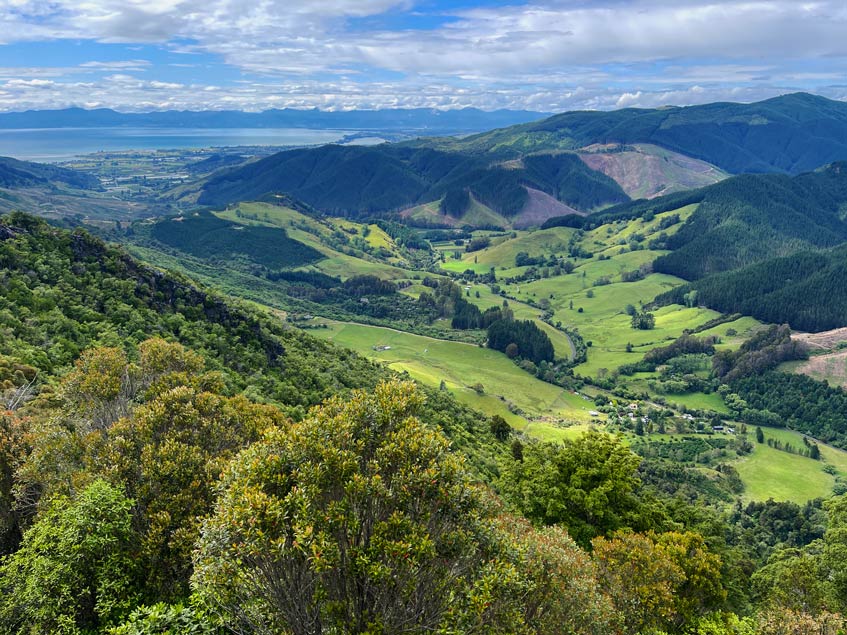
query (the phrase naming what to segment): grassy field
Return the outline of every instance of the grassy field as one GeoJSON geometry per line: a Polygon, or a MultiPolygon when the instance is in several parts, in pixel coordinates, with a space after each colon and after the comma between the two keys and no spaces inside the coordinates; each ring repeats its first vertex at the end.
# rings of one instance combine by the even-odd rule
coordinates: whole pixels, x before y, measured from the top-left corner
{"type": "Polygon", "coordinates": [[[547,440],[566,437],[574,432],[569,428],[573,424],[587,424],[592,420],[588,412],[594,408],[593,403],[560,388],[541,381],[521,370],[501,353],[477,346],[428,338],[379,327],[326,321],[328,328],[308,331],[313,335],[328,340],[386,364],[393,369],[401,372],[406,371],[411,377],[427,385],[439,386],[443,379],[446,386],[459,400],[488,414],[501,414],[516,428],[538,438],[547,440]],[[518,417],[509,411],[509,403],[523,411],[526,417],[518,417]],[[481,394],[470,387],[477,383],[482,384],[485,393],[481,394]]]}
{"type": "MultiPolygon", "coordinates": [[[[513,239],[499,240],[484,250],[462,256],[462,261],[448,260],[442,267],[456,272],[469,268],[482,272],[496,265],[498,279],[506,294],[522,304],[514,303],[516,316],[520,305],[524,314],[541,312],[527,303],[547,302],[554,313],[553,321],[578,331],[585,340],[592,342],[587,361],[574,370],[583,376],[600,377],[625,364],[636,362],[650,349],[670,343],[686,330],[692,330],[717,317],[718,313],[704,308],[664,307],[655,311],[656,327],[650,330],[634,330],[625,308],[630,305],[639,309],[660,294],[685,282],[673,276],[648,273],[640,280],[622,282],[622,273],[638,271],[666,252],[643,248],[649,241],[660,233],[671,234],[678,230],[681,222],[660,230],[661,220],[675,213],[684,221],[697,207],[688,206],[678,210],[657,215],[654,219],[613,223],[582,234],[579,244],[583,252],[593,252],[593,258],[570,258],[576,267],[570,274],[506,284],[503,279],[523,273],[527,268],[504,271],[500,267],[513,265],[516,253],[525,252],[534,257],[564,254],[578,230],[566,228],[521,232],[513,239]],[[633,250],[629,243],[637,239],[640,247],[633,250]]],[[[759,323],[750,317],[720,326],[705,333],[719,335],[725,339],[725,347],[737,346],[759,323]],[[725,334],[732,327],[738,333],[730,338],[725,334]]],[[[483,309],[494,301],[481,292],[480,305],[483,309]]],[[[699,399],[704,406],[711,400],[699,399]]],[[[687,396],[692,405],[697,399],[687,396]]]]}
{"type": "MultiPolygon", "coordinates": [[[[824,464],[831,464],[842,474],[847,475],[847,452],[820,445],[822,461],[815,461],[809,458],[775,449],[765,444],[754,443],[754,451],[747,457],[741,458],[734,464],[745,485],[744,500],[764,500],[770,498],[801,503],[814,498],[831,496],[835,477],[823,471],[824,464]]],[[[763,428],[765,438],[774,438],[798,448],[804,448],[801,434],[783,429],[763,428]]]]}
{"type": "Polygon", "coordinates": [[[506,269],[514,266],[516,255],[521,252],[525,252],[532,257],[537,257],[554,253],[559,254],[566,253],[569,240],[576,230],[562,227],[545,230],[515,232],[517,237],[509,240],[495,239],[489,248],[468,254],[462,259],[472,262],[475,256],[479,263],[485,265],[489,268],[493,266],[506,269]]]}
{"type": "MultiPolygon", "coordinates": [[[[825,472],[824,467],[828,464],[834,466],[842,476],[847,476],[847,452],[819,444],[822,460],[818,461],[810,458],[770,447],[767,442],[760,444],[755,442],[755,428],[748,426],[747,438],[754,444],[750,455],[728,460],[737,470],[745,488],[741,498],[744,502],[755,501],[765,501],[771,498],[777,501],[789,501],[801,504],[816,498],[828,498],[832,495],[836,477],[825,472]]],[[[791,445],[795,448],[804,448],[803,436],[799,433],[783,429],[763,428],[766,440],[772,438],[791,445]]],[[[651,441],[670,440],[681,436],[673,434],[654,434],[650,436],[651,441]]],[[[624,440],[631,441],[634,437],[628,435],[624,440]]]]}
{"type": "MultiPolygon", "coordinates": [[[[509,306],[512,310],[516,319],[527,320],[533,320],[551,338],[557,358],[570,359],[572,355],[572,346],[569,339],[565,334],[539,319],[540,310],[527,304],[511,300],[507,300],[509,306]]],[[[466,299],[478,305],[482,311],[493,306],[501,306],[504,299],[500,296],[492,293],[488,285],[471,284],[466,299]]]]}

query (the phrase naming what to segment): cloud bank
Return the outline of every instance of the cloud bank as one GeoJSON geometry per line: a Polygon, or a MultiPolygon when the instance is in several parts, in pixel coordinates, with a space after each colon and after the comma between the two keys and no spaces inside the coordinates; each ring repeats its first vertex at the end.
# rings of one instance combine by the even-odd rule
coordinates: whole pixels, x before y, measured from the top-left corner
{"type": "Polygon", "coordinates": [[[123,110],[180,109],[262,109],[282,107],[337,109],[395,107],[438,107],[519,108],[548,111],[703,103],[718,100],[752,101],[796,90],[809,90],[839,99],[847,99],[847,4],[843,0],[797,1],[687,0],[549,0],[512,4],[431,0],[55,0],[0,0],[0,109],[107,106],[123,110]],[[23,59],[38,44],[52,55],[38,55],[40,64],[23,59]],[[81,61],[66,65],[66,50],[81,61]]]}

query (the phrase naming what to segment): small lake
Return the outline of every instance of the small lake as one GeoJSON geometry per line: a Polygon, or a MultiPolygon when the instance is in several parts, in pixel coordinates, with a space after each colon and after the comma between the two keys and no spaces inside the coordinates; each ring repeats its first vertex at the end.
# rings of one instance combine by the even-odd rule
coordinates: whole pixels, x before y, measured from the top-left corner
{"type": "Polygon", "coordinates": [[[0,129],[0,156],[8,156],[24,160],[47,162],[67,160],[77,156],[102,151],[176,149],[191,149],[230,146],[297,146],[338,142],[352,131],[302,129],[294,128],[205,128],[105,127],[99,128],[0,129]]]}

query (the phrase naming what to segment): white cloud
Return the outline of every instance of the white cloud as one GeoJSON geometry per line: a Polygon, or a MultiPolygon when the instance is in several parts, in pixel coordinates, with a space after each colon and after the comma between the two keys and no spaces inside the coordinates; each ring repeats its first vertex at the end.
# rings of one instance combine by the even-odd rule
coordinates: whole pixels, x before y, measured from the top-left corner
{"type": "MultiPolygon", "coordinates": [[[[443,26],[427,30],[351,28],[349,20],[414,9],[414,0],[50,0],[0,0],[0,43],[64,38],[129,43],[158,43],[176,52],[212,54],[244,73],[248,83],[223,87],[217,78],[178,83],[165,76],[143,81],[131,73],[156,76],[156,67],[146,60],[90,61],[68,70],[48,103],[58,105],[98,102],[126,109],[141,109],[140,103],[199,108],[239,107],[255,110],[271,106],[339,108],[402,106],[460,107],[465,105],[561,110],[567,108],[601,108],[670,103],[696,103],[729,97],[750,100],[808,87],[842,97],[847,79],[847,4],[842,0],[606,0],[575,2],[571,0],[535,0],[530,3],[462,11],[443,26]],[[96,95],[76,94],[74,81],[83,73],[92,75],[96,95]]],[[[63,69],[0,69],[0,78],[30,82],[62,77],[63,69]]],[[[46,87],[23,83],[14,88],[21,104],[47,103],[46,87]]]]}
{"type": "Polygon", "coordinates": [[[8,89],[42,89],[55,87],[56,83],[50,80],[36,79],[27,80],[21,79],[11,79],[5,82],[4,87],[8,89]]]}
{"type": "Polygon", "coordinates": [[[132,71],[139,72],[147,70],[152,64],[147,60],[127,60],[125,61],[92,61],[81,63],[78,68],[96,72],[132,71]]]}

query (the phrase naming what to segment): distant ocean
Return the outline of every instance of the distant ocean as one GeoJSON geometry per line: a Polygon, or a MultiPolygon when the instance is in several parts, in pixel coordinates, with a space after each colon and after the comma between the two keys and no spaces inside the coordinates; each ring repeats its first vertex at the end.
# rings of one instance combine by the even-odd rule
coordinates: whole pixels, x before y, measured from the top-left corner
{"type": "Polygon", "coordinates": [[[77,156],[102,151],[176,149],[188,149],[230,146],[286,146],[320,144],[336,142],[351,133],[347,131],[286,128],[251,129],[225,128],[216,129],[107,127],[103,128],[4,129],[0,129],[0,156],[8,156],[24,160],[50,162],[67,160],[77,156]]]}

